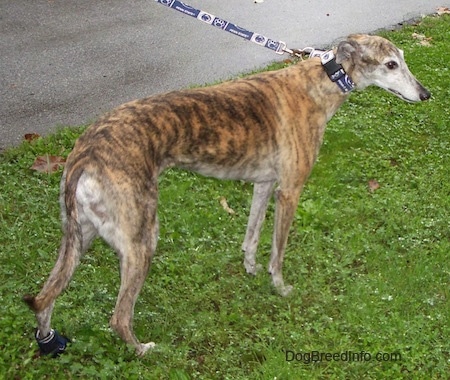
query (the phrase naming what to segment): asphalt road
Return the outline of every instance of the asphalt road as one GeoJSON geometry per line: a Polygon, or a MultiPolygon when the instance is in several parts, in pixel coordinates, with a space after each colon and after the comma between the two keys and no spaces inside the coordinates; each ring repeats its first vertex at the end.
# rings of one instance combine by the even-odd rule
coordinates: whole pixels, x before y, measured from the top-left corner
{"type": "MultiPolygon", "coordinates": [[[[91,122],[100,114],[126,101],[165,91],[226,79],[284,58],[275,53],[167,8],[151,0],[104,0],[100,1],[82,0],[0,0],[0,151],[6,147],[18,144],[24,134],[33,132],[45,135],[59,126],[81,125],[91,122]]],[[[326,0],[264,0],[261,4],[250,0],[186,0],[186,2],[247,29],[287,43],[290,48],[313,46],[318,48],[328,46],[338,39],[351,33],[368,32],[397,25],[422,15],[434,13],[438,6],[450,6],[450,0],[398,0],[392,1],[360,0],[332,1],[326,0]]]]}

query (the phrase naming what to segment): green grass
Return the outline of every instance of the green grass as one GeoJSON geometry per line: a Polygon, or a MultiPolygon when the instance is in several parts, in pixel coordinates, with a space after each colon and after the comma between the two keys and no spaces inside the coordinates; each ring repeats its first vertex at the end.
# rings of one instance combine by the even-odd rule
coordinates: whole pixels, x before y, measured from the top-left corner
{"type": "MultiPolygon", "coordinates": [[[[82,129],[63,129],[56,134],[6,151],[0,156],[0,301],[3,307],[0,322],[0,378],[15,379],[115,379],[447,379],[450,372],[450,266],[448,256],[450,249],[450,122],[449,111],[450,83],[449,62],[450,17],[425,18],[420,24],[397,31],[382,33],[403,49],[412,72],[433,92],[433,100],[412,106],[376,88],[353,94],[329,125],[318,162],[303,193],[291,233],[285,261],[285,280],[295,286],[292,296],[283,299],[274,292],[269,275],[262,273],[254,278],[245,274],[240,250],[251,198],[251,184],[207,179],[172,169],[161,177],[160,211],[161,231],[157,255],[136,308],[135,329],[141,341],[155,340],[158,348],[141,359],[107,327],[119,285],[118,264],[114,252],[99,240],[86,255],[67,291],[58,299],[52,325],[74,341],[60,359],[35,358],[36,346],[33,335],[34,317],[21,300],[24,294],[38,291],[53,266],[60,238],[58,187],[60,174],[46,175],[29,170],[36,156],[47,153],[66,156],[82,129]],[[308,352],[339,353],[368,353],[357,361],[308,361],[308,352]],[[414,31],[432,38],[432,47],[424,47],[411,37],[414,31]],[[229,216],[218,203],[223,195],[237,214],[229,216]],[[368,180],[377,180],[381,188],[369,192],[368,180]],[[297,353],[298,361],[290,361],[290,351],[297,353]],[[385,353],[384,361],[377,360],[377,353],[385,353]]],[[[269,259],[273,205],[264,228],[258,258],[266,266],[269,259]]]]}

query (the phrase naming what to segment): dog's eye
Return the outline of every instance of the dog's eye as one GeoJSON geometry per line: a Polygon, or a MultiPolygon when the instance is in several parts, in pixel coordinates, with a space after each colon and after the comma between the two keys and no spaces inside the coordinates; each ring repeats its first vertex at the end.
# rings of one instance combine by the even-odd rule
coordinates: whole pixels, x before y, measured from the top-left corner
{"type": "Polygon", "coordinates": [[[396,69],[398,66],[397,62],[394,61],[390,61],[386,63],[386,67],[390,70],[396,69]]]}

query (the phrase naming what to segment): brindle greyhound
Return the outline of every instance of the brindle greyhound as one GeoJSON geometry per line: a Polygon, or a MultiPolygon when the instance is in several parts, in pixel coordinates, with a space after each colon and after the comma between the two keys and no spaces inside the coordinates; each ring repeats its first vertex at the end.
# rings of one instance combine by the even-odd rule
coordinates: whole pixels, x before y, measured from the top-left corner
{"type": "Polygon", "coordinates": [[[254,192],[247,229],[242,248],[245,253],[244,265],[248,273],[255,274],[259,268],[254,258],[269,198],[274,191],[276,206],[272,250],[268,268],[278,292],[286,296],[292,289],[283,282],[282,264],[289,231],[302,189],[316,159],[327,123],[347,98],[352,88],[362,89],[370,85],[379,86],[411,103],[430,99],[430,93],[412,75],[404,61],[402,51],[384,38],[365,35],[351,35],[334,49],[322,55],[277,71],[263,73],[210,87],[172,92],[126,103],[98,120],[80,137],[68,159],[62,178],[60,200],[64,235],[60,246],[58,260],[42,290],[36,297],[26,296],[25,300],[36,313],[38,325],[36,338],[43,353],[58,353],[65,349],[66,340],[50,328],[50,321],[55,300],[67,286],[83,254],[98,234],[117,252],[120,262],[121,285],[110,325],[126,343],[133,345],[140,356],[155,344],[142,344],[136,338],[132,328],[134,305],[146,277],[157,244],[158,230],[157,208],[158,194],[158,176],[166,168],[175,166],[223,179],[237,179],[254,182],[254,192]]]}

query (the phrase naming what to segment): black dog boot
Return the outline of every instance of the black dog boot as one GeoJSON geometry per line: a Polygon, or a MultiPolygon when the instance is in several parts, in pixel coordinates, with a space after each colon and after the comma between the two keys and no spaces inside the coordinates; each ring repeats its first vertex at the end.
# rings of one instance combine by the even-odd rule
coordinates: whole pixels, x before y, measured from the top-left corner
{"type": "Polygon", "coordinates": [[[70,341],[69,339],[61,335],[56,331],[52,329],[48,335],[44,338],[40,338],[40,331],[36,329],[35,337],[38,344],[41,355],[51,355],[54,357],[56,357],[65,351],[67,345],[70,341]]]}

